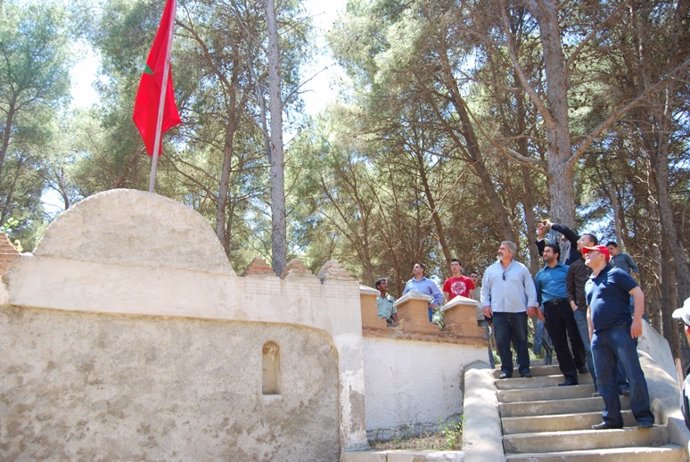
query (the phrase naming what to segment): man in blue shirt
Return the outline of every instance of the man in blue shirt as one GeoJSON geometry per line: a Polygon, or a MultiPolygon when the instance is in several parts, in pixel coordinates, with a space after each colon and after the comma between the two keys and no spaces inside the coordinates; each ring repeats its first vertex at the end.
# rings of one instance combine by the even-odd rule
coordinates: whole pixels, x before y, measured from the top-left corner
{"type": "Polygon", "coordinates": [[[429,304],[428,311],[429,321],[431,322],[433,318],[433,311],[443,304],[443,295],[435,282],[425,277],[426,266],[422,263],[419,262],[414,264],[412,272],[413,276],[406,284],[403,293],[403,295],[411,291],[415,291],[425,295],[429,295],[432,296],[432,300],[429,304]]]}
{"type": "Polygon", "coordinates": [[[501,363],[501,373],[499,378],[503,379],[512,377],[513,371],[513,360],[510,347],[512,343],[516,350],[519,370],[521,377],[532,377],[530,366],[527,338],[527,323],[528,315],[536,315],[537,297],[533,280],[527,267],[521,263],[514,260],[517,249],[516,245],[510,241],[504,241],[500,244],[497,254],[497,261],[487,268],[482,281],[481,301],[485,318],[493,318],[494,331],[501,363]]]}
{"type": "Polygon", "coordinates": [[[546,265],[535,275],[535,284],[538,301],[542,310],[538,313],[540,318],[545,317],[547,330],[552,340],[558,360],[559,367],[565,378],[565,382],[559,385],[563,386],[578,385],[578,370],[586,372],[586,367],[584,363],[584,346],[580,337],[575,319],[567,298],[566,281],[568,267],[559,263],[560,251],[558,244],[548,242],[543,249],[543,259],[546,265]],[[573,351],[571,352],[568,342],[569,335],[573,351]],[[580,358],[581,364],[576,364],[575,358],[580,358]]]}
{"type": "Polygon", "coordinates": [[[603,422],[592,427],[597,430],[603,429],[622,428],[623,422],[620,410],[620,403],[616,382],[617,364],[622,366],[629,383],[631,409],[639,427],[648,428],[653,425],[654,417],[651,411],[647,386],[637,353],[637,340],[642,334],[642,317],[644,310],[644,295],[637,282],[624,271],[609,264],[610,256],[608,248],[602,244],[590,247],[582,247],[586,265],[592,269],[592,274],[585,287],[587,303],[589,307],[587,314],[590,333],[592,341],[591,346],[597,378],[597,388],[604,402],[603,422]],[[629,308],[630,295],[634,297],[634,313],[631,320],[629,308]]]}

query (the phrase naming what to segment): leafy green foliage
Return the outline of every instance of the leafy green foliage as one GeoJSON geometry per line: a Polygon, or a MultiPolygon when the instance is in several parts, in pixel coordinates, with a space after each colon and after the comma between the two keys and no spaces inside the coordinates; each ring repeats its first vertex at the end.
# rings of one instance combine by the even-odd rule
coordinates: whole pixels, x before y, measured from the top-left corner
{"type": "Polygon", "coordinates": [[[43,174],[47,163],[45,150],[54,130],[54,121],[60,106],[66,102],[69,85],[68,71],[69,63],[64,11],[55,6],[6,2],[0,5],[0,226],[13,221],[11,237],[32,245],[35,231],[44,218],[40,200],[43,187],[43,174]]]}

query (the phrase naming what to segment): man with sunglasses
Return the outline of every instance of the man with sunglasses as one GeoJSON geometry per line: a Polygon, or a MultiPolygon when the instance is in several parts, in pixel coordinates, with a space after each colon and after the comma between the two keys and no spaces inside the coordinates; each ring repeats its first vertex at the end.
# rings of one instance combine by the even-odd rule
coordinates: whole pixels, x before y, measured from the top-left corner
{"type": "Polygon", "coordinates": [[[516,245],[511,241],[502,241],[497,252],[497,261],[487,268],[482,281],[481,300],[484,316],[493,320],[494,332],[501,361],[501,373],[499,378],[504,379],[512,377],[513,371],[513,359],[511,349],[511,342],[517,352],[518,369],[521,377],[532,377],[530,366],[527,337],[527,322],[528,316],[535,316],[537,307],[537,296],[535,286],[528,268],[523,264],[514,260],[517,249],[516,245]]]}
{"type": "Polygon", "coordinates": [[[637,340],[642,334],[642,317],[644,310],[644,294],[635,280],[622,269],[611,267],[609,250],[604,244],[581,248],[586,264],[593,271],[585,287],[588,308],[587,316],[598,389],[604,402],[605,408],[602,414],[603,422],[592,426],[596,430],[623,428],[623,421],[620,411],[620,401],[617,388],[617,368],[621,365],[629,382],[631,410],[639,428],[650,428],[654,422],[654,417],[651,411],[647,384],[637,355],[637,340]],[[630,296],[634,296],[634,315],[630,317],[629,304],[630,296]]]}

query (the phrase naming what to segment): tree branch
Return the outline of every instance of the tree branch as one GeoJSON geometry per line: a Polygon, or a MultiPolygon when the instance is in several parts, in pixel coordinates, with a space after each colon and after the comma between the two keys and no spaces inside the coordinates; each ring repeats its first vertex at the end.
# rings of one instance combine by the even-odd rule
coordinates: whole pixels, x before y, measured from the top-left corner
{"type": "Polygon", "coordinates": [[[556,130],[556,123],[551,113],[529,82],[520,64],[516,54],[505,6],[503,0],[499,0],[501,12],[501,21],[508,44],[508,48],[509,56],[521,84],[521,85],[543,118],[545,124],[548,129],[552,130],[556,130]]]}
{"type": "Polygon", "coordinates": [[[690,66],[690,57],[668,73],[653,85],[647,88],[635,98],[623,106],[613,112],[593,130],[588,134],[581,137],[582,143],[568,160],[568,167],[572,166],[585,152],[598,137],[613,124],[619,120],[625,114],[637,106],[650,94],[657,90],[665,83],[669,80],[673,80],[674,76],[690,66]]]}

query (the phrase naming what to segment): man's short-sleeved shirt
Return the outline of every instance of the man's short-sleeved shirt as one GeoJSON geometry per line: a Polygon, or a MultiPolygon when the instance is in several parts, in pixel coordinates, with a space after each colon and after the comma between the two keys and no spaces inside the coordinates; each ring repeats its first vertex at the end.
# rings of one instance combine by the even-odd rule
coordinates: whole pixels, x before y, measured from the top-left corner
{"type": "Polygon", "coordinates": [[[468,277],[462,275],[458,277],[451,277],[445,280],[443,287],[443,292],[449,294],[449,300],[450,300],[459,295],[465,297],[470,298],[470,291],[475,289],[474,281],[468,277]]]}
{"type": "Polygon", "coordinates": [[[397,310],[394,305],[395,299],[391,295],[387,294],[384,298],[379,295],[378,294],[376,298],[377,308],[377,314],[379,318],[390,319],[393,313],[397,313],[397,310]]]}
{"type": "Polygon", "coordinates": [[[594,331],[601,331],[621,325],[630,325],[632,321],[630,310],[630,291],[638,285],[636,281],[623,270],[607,265],[597,276],[591,275],[585,286],[587,303],[590,308],[594,331]]]}
{"type": "Polygon", "coordinates": [[[537,273],[534,279],[537,295],[537,299],[540,306],[549,301],[567,298],[566,279],[569,267],[559,263],[553,267],[545,266],[537,273]]]}

